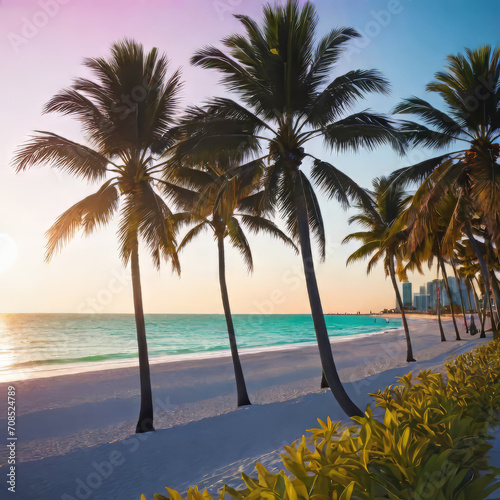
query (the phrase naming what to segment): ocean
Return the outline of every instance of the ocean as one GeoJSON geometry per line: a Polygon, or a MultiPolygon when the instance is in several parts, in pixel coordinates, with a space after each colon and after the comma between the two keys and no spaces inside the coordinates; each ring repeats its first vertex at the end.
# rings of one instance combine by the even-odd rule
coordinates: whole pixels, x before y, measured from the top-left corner
{"type": "MultiPolygon", "coordinates": [[[[0,314],[0,382],[4,382],[83,371],[133,365],[137,363],[137,348],[134,315],[124,314],[0,314]]],[[[229,351],[228,339],[224,315],[214,314],[184,315],[176,314],[146,314],[146,327],[150,360],[155,361],[226,355],[229,351]]],[[[286,346],[296,346],[315,343],[315,335],[311,315],[242,315],[234,314],[233,318],[239,349],[243,352],[247,350],[280,349],[286,346]]],[[[396,328],[402,325],[400,319],[352,315],[326,315],[325,319],[331,338],[371,334],[396,328]]]]}

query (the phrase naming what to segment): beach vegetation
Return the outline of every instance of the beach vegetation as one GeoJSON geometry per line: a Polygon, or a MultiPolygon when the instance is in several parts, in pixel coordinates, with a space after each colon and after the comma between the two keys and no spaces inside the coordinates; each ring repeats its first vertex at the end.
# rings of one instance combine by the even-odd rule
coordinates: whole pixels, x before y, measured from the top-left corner
{"type": "MultiPolygon", "coordinates": [[[[256,465],[256,478],[242,474],[243,488],[239,490],[226,486],[221,490],[219,499],[230,497],[238,500],[263,498],[289,500],[335,499],[340,500],[407,500],[419,498],[434,500],[483,500],[500,488],[500,483],[495,476],[498,472],[488,464],[489,431],[500,423],[500,342],[494,340],[445,364],[446,375],[430,370],[422,370],[415,376],[412,372],[397,378],[398,384],[372,394],[377,408],[384,413],[376,417],[369,405],[362,417],[353,417],[354,426],[343,426],[341,422],[319,421],[319,427],[309,430],[308,435],[286,447],[282,457],[284,469],[276,473],[269,471],[260,464],[256,465]]],[[[207,500],[214,498],[207,492],[194,487],[187,492],[187,500],[207,500]]],[[[181,500],[181,494],[167,487],[168,495],[154,497],[159,500],[181,500]]]]}

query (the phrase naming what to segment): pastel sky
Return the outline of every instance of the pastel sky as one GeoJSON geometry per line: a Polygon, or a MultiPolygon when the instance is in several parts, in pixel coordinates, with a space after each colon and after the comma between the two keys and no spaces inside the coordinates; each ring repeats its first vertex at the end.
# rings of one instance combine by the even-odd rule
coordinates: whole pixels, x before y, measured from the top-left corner
{"type": "MultiPolygon", "coordinates": [[[[9,163],[15,148],[27,139],[32,130],[47,130],[80,140],[78,124],[66,117],[40,115],[43,106],[53,94],[71,83],[73,78],[85,74],[80,62],[87,56],[107,56],[111,42],[128,36],[142,42],[148,50],[155,45],[168,54],[172,69],[182,67],[184,80],[183,105],[199,103],[208,96],[224,94],[214,73],[189,66],[189,57],[204,44],[218,44],[221,38],[240,29],[232,13],[242,13],[259,18],[263,2],[259,0],[0,0],[0,50],[3,72],[1,83],[2,115],[0,128],[0,312],[133,312],[132,297],[129,277],[118,256],[115,224],[88,238],[75,238],[49,265],[43,261],[46,230],[66,208],[93,191],[91,187],[46,167],[16,175],[9,163]]],[[[365,107],[388,113],[400,98],[414,94],[425,97],[425,84],[443,67],[446,55],[483,44],[499,45],[500,2],[490,0],[386,0],[319,0],[315,2],[320,18],[319,35],[342,24],[355,27],[365,36],[342,59],[339,70],[378,68],[392,83],[392,96],[370,98],[365,107]]],[[[249,277],[237,252],[227,252],[228,284],[233,313],[309,313],[300,259],[289,249],[265,237],[251,237],[256,272],[249,277]]],[[[327,261],[316,265],[325,312],[377,311],[394,305],[394,293],[380,266],[367,278],[364,264],[346,267],[345,260],[356,246],[339,244],[352,228],[347,225],[348,215],[337,204],[319,196],[327,231],[327,261]]],[[[146,313],[222,313],[218,284],[216,245],[208,235],[192,243],[181,255],[182,277],[172,276],[166,265],[158,275],[145,252],[142,256],[143,294],[146,313]]],[[[431,155],[431,152],[415,152],[403,159],[388,149],[336,156],[317,143],[310,150],[343,170],[364,186],[369,187],[372,178],[431,155]]],[[[414,287],[435,276],[434,271],[425,276],[413,276],[414,287]]]]}

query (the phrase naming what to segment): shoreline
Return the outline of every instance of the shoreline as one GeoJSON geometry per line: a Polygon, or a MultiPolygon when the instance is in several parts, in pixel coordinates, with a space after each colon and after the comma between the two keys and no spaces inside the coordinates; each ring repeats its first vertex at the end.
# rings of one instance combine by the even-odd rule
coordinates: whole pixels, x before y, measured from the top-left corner
{"type": "MultiPolygon", "coordinates": [[[[24,370],[18,369],[13,372],[0,373],[0,384],[5,383],[54,377],[91,372],[112,370],[124,368],[137,367],[139,359],[135,356],[119,360],[113,359],[99,361],[85,362],[51,363],[44,364],[24,370]]],[[[194,360],[231,357],[230,348],[206,351],[179,354],[150,356],[149,363],[155,365],[166,363],[173,363],[194,360]]],[[[277,345],[242,348],[238,350],[240,355],[264,352],[283,351],[317,345],[315,340],[308,342],[289,343],[277,345]]],[[[353,340],[370,336],[384,334],[402,328],[402,326],[396,326],[377,331],[347,335],[333,335],[329,337],[331,343],[353,340]]]]}
{"type": "MultiPolygon", "coordinates": [[[[252,406],[237,408],[233,367],[229,357],[158,364],[151,367],[156,432],[143,435],[134,434],[140,399],[138,369],[133,367],[21,381],[16,383],[17,426],[19,430],[18,474],[31,480],[20,482],[17,499],[22,500],[79,497],[76,492],[82,481],[91,492],[93,500],[116,498],[123,500],[138,500],[143,492],[148,500],[168,486],[184,492],[191,483],[206,486],[213,492],[224,483],[240,487],[239,470],[251,475],[256,461],[260,461],[269,468],[279,467],[282,447],[301,437],[309,429],[317,425],[316,418],[348,421],[329,390],[320,388],[321,369],[317,347],[313,345],[294,349],[242,354],[241,359],[252,406]],[[100,476],[98,486],[89,486],[97,473],[94,464],[108,463],[111,455],[123,458],[110,476],[100,476]]],[[[444,361],[487,341],[466,335],[463,342],[454,341],[451,322],[443,322],[449,342],[440,342],[436,321],[409,320],[417,363],[406,364],[404,335],[401,329],[386,332],[383,343],[379,335],[370,335],[352,343],[353,338],[332,343],[334,358],[344,387],[355,403],[363,410],[372,399],[367,395],[396,382],[394,377],[424,369],[443,370],[444,361]]],[[[6,415],[6,402],[0,399],[0,415],[6,415]]],[[[6,462],[6,450],[0,448],[0,465],[6,462]]],[[[4,394],[9,384],[0,384],[0,389],[4,394]]]]}

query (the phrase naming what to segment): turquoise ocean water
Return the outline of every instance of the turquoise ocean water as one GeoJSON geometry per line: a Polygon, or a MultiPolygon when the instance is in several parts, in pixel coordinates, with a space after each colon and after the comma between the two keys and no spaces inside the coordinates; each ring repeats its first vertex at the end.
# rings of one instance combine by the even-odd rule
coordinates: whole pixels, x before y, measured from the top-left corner
{"type": "MultiPolygon", "coordinates": [[[[7,381],[108,367],[126,366],[135,362],[137,355],[134,315],[30,314],[0,314],[0,381],[7,381]]],[[[169,315],[146,315],[146,322],[149,354],[152,361],[161,358],[171,359],[203,357],[225,354],[229,348],[224,315],[169,315]]],[[[278,348],[282,346],[311,344],[316,341],[311,317],[307,315],[233,315],[238,344],[241,350],[278,348]]],[[[401,321],[393,318],[387,320],[381,317],[327,315],[326,320],[330,338],[369,334],[389,330],[401,326],[401,321]]]]}

